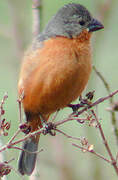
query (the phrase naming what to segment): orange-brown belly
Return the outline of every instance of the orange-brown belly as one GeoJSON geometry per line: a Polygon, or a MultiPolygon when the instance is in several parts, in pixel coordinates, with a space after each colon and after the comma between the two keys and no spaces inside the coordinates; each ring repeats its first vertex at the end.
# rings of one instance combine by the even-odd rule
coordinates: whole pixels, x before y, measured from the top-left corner
{"type": "Polygon", "coordinates": [[[77,98],[81,94],[85,87],[88,81],[91,70],[91,65],[89,64],[87,65],[75,63],[76,64],[72,63],[69,68],[66,64],[66,66],[63,70],[58,64],[58,69],[54,68],[52,64],[52,66],[47,64],[46,66],[42,67],[43,68],[42,72],[34,78],[30,78],[31,84],[30,82],[28,83],[32,85],[29,88],[29,84],[26,88],[26,95],[23,102],[24,106],[24,109],[27,109],[34,112],[39,112],[43,114],[46,114],[51,113],[57,110],[66,106],[77,98]]]}
{"type": "MultiPolygon", "coordinates": [[[[30,111],[36,113],[40,112],[42,114],[49,114],[56,111],[57,110],[66,106],[77,98],[82,92],[87,84],[90,75],[91,69],[91,61],[90,44],[86,45],[82,44],[81,46],[77,44],[70,44],[71,40],[65,39],[67,40],[63,39],[63,45],[58,44],[62,42],[62,40],[61,40],[59,39],[57,43],[56,41],[56,46],[51,40],[51,46],[48,42],[49,47],[55,47],[55,52],[54,49],[46,48],[46,47],[39,52],[40,61],[36,68],[30,74],[30,76],[23,81],[23,85],[25,96],[23,100],[23,104],[25,111],[30,111]],[[65,45],[64,43],[65,40],[65,45]]],[[[38,53],[37,56],[38,58],[38,53]]]]}

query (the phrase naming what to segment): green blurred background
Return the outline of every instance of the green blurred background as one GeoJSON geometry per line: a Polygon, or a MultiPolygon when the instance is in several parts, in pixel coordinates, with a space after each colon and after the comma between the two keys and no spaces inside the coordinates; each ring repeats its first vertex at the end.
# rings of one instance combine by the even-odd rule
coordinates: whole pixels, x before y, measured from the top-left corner
{"type": "MultiPolygon", "coordinates": [[[[8,99],[5,105],[6,112],[5,116],[9,122],[11,120],[11,128],[9,132],[9,136],[1,138],[3,145],[11,137],[18,127],[18,116],[17,93],[17,85],[19,70],[23,53],[32,40],[32,0],[1,0],[0,3],[0,98],[1,100],[5,92],[8,92],[8,99]]],[[[116,180],[117,177],[113,168],[109,164],[89,153],[83,153],[78,149],[72,146],[72,142],[75,142],[57,134],[57,137],[45,136],[41,137],[39,149],[43,147],[44,151],[38,155],[37,171],[36,176],[31,178],[25,176],[25,179],[30,179],[53,180],[51,179],[60,180],[116,180]]],[[[57,11],[61,7],[65,4],[71,2],[80,3],[88,8],[92,14],[103,22],[105,29],[102,31],[95,33],[93,39],[93,63],[104,76],[110,85],[112,90],[118,89],[118,44],[118,1],[116,0],[70,0],[42,0],[41,27],[42,29],[48,21],[57,11]]],[[[71,122],[60,127],[64,132],[77,137],[87,137],[90,143],[94,145],[96,151],[108,157],[108,156],[100,138],[98,131],[94,127],[90,127],[87,125],[82,125],[75,122],[71,122]]],[[[116,154],[118,147],[117,147],[114,135],[109,112],[104,109],[109,106],[108,102],[105,102],[98,106],[98,111],[102,126],[113,153],[116,154]]],[[[107,95],[104,85],[94,72],[92,72],[91,77],[86,92],[90,90],[95,90],[95,99],[107,95]]],[[[4,159],[8,160],[13,157],[16,159],[10,164],[17,170],[17,162],[19,154],[19,151],[9,150],[4,153],[4,159]]],[[[57,120],[61,120],[71,112],[67,109],[60,112],[57,117],[57,120]]],[[[22,179],[13,170],[7,177],[8,180],[12,180],[17,178],[17,180],[22,179]]],[[[115,100],[117,101],[117,96],[115,96],[115,100]]]]}

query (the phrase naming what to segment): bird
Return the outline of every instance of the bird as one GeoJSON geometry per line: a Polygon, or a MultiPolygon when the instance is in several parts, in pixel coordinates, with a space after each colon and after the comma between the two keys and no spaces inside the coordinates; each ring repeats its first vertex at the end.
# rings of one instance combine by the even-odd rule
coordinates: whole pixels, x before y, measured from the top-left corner
{"type": "MultiPolygon", "coordinates": [[[[92,69],[92,58],[91,41],[92,33],[99,30],[104,28],[103,24],[99,20],[95,19],[87,9],[82,5],[75,3],[69,3],[60,8],[57,13],[53,16],[44,29],[41,33],[34,38],[28,51],[24,55],[21,67],[18,84],[18,95],[19,97],[23,94],[22,104],[24,111],[26,119],[26,123],[30,128],[30,132],[33,132],[39,129],[43,126],[41,119],[47,122],[51,114],[58,110],[68,106],[72,102],[78,98],[82,93],[87,85],[92,69]]],[[[30,152],[36,152],[38,149],[39,135],[30,138],[24,142],[23,147],[24,151],[22,151],[19,159],[18,166],[18,170],[22,175],[26,175],[30,176],[34,170],[36,161],[37,153],[27,153],[30,152]]]]}

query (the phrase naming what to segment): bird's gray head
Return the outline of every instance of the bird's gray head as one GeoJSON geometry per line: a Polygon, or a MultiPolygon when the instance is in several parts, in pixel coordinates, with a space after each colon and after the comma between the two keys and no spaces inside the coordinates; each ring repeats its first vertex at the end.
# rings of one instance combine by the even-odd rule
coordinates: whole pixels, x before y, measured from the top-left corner
{"type": "Polygon", "coordinates": [[[70,3],[61,8],[52,19],[51,19],[42,33],[40,37],[40,39],[44,40],[49,38],[52,37],[58,36],[62,36],[66,37],[71,38],[78,36],[82,31],[82,30],[86,29],[90,32],[92,32],[103,28],[103,25],[97,20],[93,18],[88,10],[83,6],[79,4],[74,3],[70,3]]]}

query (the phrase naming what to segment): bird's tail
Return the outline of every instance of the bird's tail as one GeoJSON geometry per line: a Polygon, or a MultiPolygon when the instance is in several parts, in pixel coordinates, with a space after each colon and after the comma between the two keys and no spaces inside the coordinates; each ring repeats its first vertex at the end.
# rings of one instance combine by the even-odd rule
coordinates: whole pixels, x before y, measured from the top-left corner
{"type": "MultiPolygon", "coordinates": [[[[35,135],[37,136],[34,136],[30,138],[25,141],[24,141],[22,149],[23,149],[23,150],[20,155],[18,166],[18,171],[23,175],[31,175],[35,167],[37,154],[38,146],[40,135],[35,135]]],[[[26,121],[28,122],[29,126],[31,126],[31,132],[33,132],[37,130],[38,130],[39,127],[42,128],[42,124],[41,117],[38,116],[30,113],[25,113],[26,117],[26,121]]],[[[45,121],[47,121],[49,117],[49,115],[45,115],[45,117],[43,117],[45,121]]]]}
{"type": "Polygon", "coordinates": [[[31,175],[31,174],[33,171],[35,167],[37,153],[34,153],[38,150],[38,146],[39,138],[41,136],[37,135],[36,137],[32,137],[27,140],[23,143],[23,147],[21,148],[25,151],[22,151],[20,155],[18,167],[18,171],[23,175],[31,175]]]}

